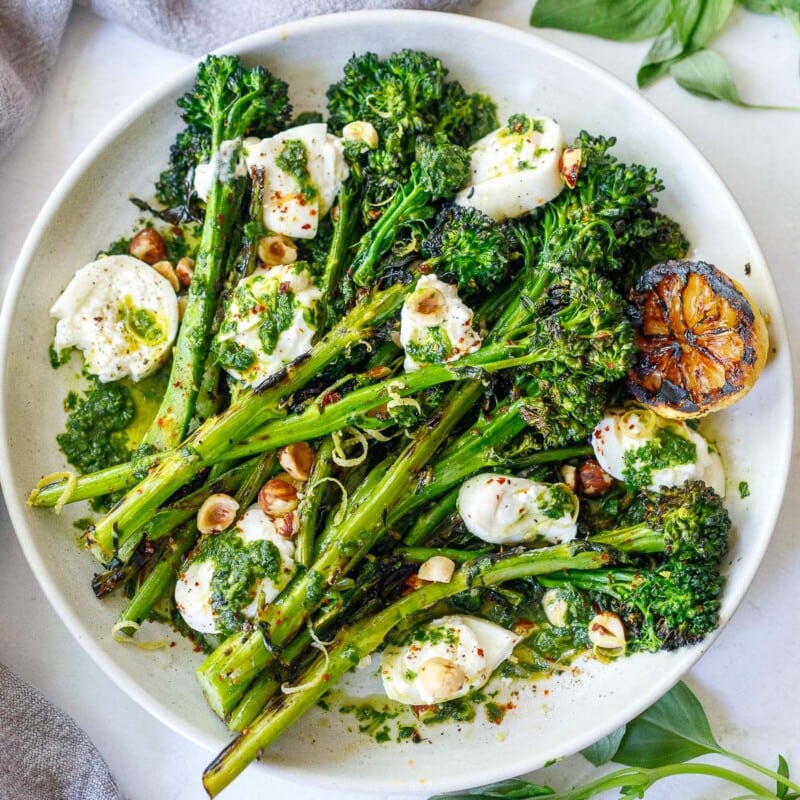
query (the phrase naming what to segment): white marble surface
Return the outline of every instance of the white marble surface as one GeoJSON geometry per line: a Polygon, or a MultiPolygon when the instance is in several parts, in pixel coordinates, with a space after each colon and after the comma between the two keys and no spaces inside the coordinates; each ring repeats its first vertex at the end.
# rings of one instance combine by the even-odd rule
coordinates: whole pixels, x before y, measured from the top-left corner
{"type": "MultiPolygon", "coordinates": [[[[108,762],[128,800],[192,800],[203,797],[199,777],[210,755],[149,717],[100,672],[58,620],[25,563],[4,509],[0,504],[0,658],[69,713],[87,730],[108,762]]],[[[794,464],[780,521],[764,563],[737,615],[687,679],[702,699],[723,745],[770,765],[783,752],[800,775],[800,694],[797,678],[800,655],[800,552],[796,547],[795,521],[800,515],[800,476],[794,464]]],[[[77,10],[69,21],[59,61],[36,125],[24,142],[0,164],[0,287],[3,291],[27,231],[52,188],[78,153],[114,115],[189,59],[155,46],[128,31],[77,10]]],[[[800,286],[796,278],[800,236],[800,114],[752,111],[694,99],[665,79],[645,93],[683,129],[718,170],[742,206],[767,256],[782,298],[792,344],[800,351],[800,286]]],[[[787,23],[738,12],[716,46],[731,61],[743,97],[761,102],[800,105],[798,62],[800,42],[787,23]]],[[[645,44],[616,44],[549,30],[539,34],[587,57],[632,84],[645,44]]],[[[262,771],[249,770],[224,794],[231,800],[267,796],[300,800],[344,800],[347,795],[276,781],[262,771]]],[[[472,13],[525,30],[532,0],[484,0],[472,13]]],[[[647,794],[654,799],[715,800],[731,794],[701,779],[683,779],[647,794]]],[[[591,772],[583,760],[575,756],[535,777],[561,786],[591,772]]]]}

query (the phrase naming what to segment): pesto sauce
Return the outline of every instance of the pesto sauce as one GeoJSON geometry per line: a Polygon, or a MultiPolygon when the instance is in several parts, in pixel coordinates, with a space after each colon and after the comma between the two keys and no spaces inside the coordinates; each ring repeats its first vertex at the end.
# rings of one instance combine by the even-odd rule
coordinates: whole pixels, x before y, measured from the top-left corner
{"type": "Polygon", "coordinates": [[[290,292],[281,292],[278,286],[267,298],[263,298],[268,310],[259,325],[258,332],[259,340],[265,354],[270,354],[274,351],[281,333],[290,327],[294,319],[295,301],[294,294],[290,292]]]}
{"type": "Polygon", "coordinates": [[[258,580],[266,577],[273,581],[277,579],[282,565],[281,556],[275,544],[267,540],[259,540],[243,543],[235,528],[224,534],[211,535],[204,537],[194,561],[211,561],[214,565],[214,573],[210,584],[211,604],[218,615],[220,626],[226,631],[234,631],[239,629],[243,620],[242,610],[248,606],[253,598],[254,587],[258,580]]]}
{"type": "Polygon", "coordinates": [[[747,481],[740,481],[738,485],[738,489],[741,500],[747,498],[750,494],[749,485],[747,481]]]}
{"type": "Polygon", "coordinates": [[[135,417],[135,406],[130,391],[120,383],[103,384],[95,379],[83,395],[70,391],[65,401],[65,409],[68,413],[64,432],[56,436],[57,444],[69,463],[82,473],[95,471],[127,461],[130,454],[127,429],[135,417]]]}
{"type": "Polygon", "coordinates": [[[308,157],[306,147],[302,141],[294,139],[285,140],[280,153],[275,160],[275,164],[281,169],[290,175],[297,181],[301,194],[308,199],[314,199],[318,193],[316,188],[311,181],[307,163],[308,157]]]}
{"type": "Polygon", "coordinates": [[[435,326],[416,333],[414,339],[408,342],[405,347],[406,354],[418,364],[433,364],[444,363],[453,353],[454,348],[445,330],[439,326],[435,326]]]}
{"type": "Polygon", "coordinates": [[[574,496],[564,484],[554,484],[548,488],[547,492],[540,495],[538,503],[540,511],[546,518],[557,520],[567,516],[571,516],[576,506],[576,501],[574,496]]]}
{"type": "Polygon", "coordinates": [[[650,441],[638,448],[630,450],[624,454],[623,461],[624,465],[623,478],[627,487],[634,490],[651,484],[653,471],[684,464],[691,464],[697,462],[697,453],[695,444],[687,439],[671,426],[667,426],[658,429],[650,441]]]}

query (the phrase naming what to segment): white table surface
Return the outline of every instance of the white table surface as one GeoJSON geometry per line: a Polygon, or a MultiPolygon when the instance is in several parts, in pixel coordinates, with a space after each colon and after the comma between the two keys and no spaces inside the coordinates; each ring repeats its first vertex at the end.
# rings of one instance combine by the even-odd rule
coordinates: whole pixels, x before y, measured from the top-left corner
{"type": "MultiPolygon", "coordinates": [[[[0,503],[0,659],[72,715],[94,740],[129,800],[194,800],[205,796],[199,778],[211,755],[167,728],[138,707],[97,668],[59,621],[23,559],[4,507],[0,503]]],[[[781,517],[763,565],[736,616],[686,679],[701,698],[723,745],[771,765],[784,752],[800,776],[800,553],[796,547],[795,524],[800,515],[800,475],[794,463],[781,517]]],[[[21,245],[47,196],[72,161],[104,125],[131,102],[188,61],[189,57],[157,47],[123,28],[76,10],[68,23],[59,60],[35,126],[22,143],[0,163],[0,289],[4,290],[21,245]]],[[[759,239],[778,286],[795,352],[800,352],[800,282],[800,114],[749,110],[695,99],[664,79],[645,93],[687,133],[728,183],[759,239]]],[[[729,57],[743,97],[762,103],[800,104],[798,65],[800,41],[787,23],[738,11],[715,47],[729,57]]],[[[540,31],[539,35],[580,53],[631,84],[647,45],[614,43],[553,31],[540,31]]],[[[261,770],[249,770],[224,794],[230,800],[268,796],[298,800],[345,800],[348,795],[277,781],[261,770]]],[[[702,779],[684,779],[652,790],[648,799],[716,800],[734,794],[702,779]]],[[[484,0],[472,13],[525,30],[532,0],[484,0]]],[[[580,757],[572,757],[535,777],[562,787],[592,770],[580,757]]]]}

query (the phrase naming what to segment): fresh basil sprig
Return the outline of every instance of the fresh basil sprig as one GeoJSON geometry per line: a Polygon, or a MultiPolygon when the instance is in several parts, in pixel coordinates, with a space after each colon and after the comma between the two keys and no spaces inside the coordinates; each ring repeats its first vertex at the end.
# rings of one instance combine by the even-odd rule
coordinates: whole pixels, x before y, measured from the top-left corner
{"type": "Polygon", "coordinates": [[[725,749],[716,741],[705,713],[699,701],[685,684],[679,683],[652,706],[629,723],[583,751],[583,755],[596,767],[610,761],[626,766],[602,776],[586,785],[562,792],[521,780],[509,780],[459,794],[441,795],[429,800],[524,800],[546,796],[550,800],[588,800],[615,788],[621,798],[644,798],[647,790],[658,781],[674,776],[695,774],[706,775],[745,789],[748,798],[772,800],[800,800],[800,786],[791,780],[788,764],[783,756],[779,754],[777,770],[773,771],[725,749]],[[694,760],[707,755],[722,756],[774,782],[774,788],[768,788],[740,771],[715,764],[698,763],[694,760]]]}
{"type": "MultiPolygon", "coordinates": [[[[530,23],[534,27],[553,28],[620,41],[639,41],[653,38],[653,42],[637,73],[637,83],[641,89],[668,74],[684,89],[699,97],[725,101],[741,107],[793,110],[800,109],[746,103],[741,98],[723,56],[705,47],[729,21],[737,0],[538,0],[532,11],[530,23]]],[[[800,0],[738,0],[739,4],[749,11],[762,14],[774,14],[790,22],[800,35],[800,0]]]]}

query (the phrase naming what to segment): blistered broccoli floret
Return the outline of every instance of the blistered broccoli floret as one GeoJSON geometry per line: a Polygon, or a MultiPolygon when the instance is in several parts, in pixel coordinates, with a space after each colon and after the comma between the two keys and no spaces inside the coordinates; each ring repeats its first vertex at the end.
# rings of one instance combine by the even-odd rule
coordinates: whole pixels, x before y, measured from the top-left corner
{"type": "Polygon", "coordinates": [[[491,291],[502,284],[508,273],[513,240],[508,224],[497,223],[477,209],[468,206],[448,205],[437,216],[433,229],[420,246],[428,264],[440,274],[452,274],[461,289],[467,291],[479,289],[491,291]]]}
{"type": "Polygon", "coordinates": [[[468,94],[459,83],[445,81],[447,71],[438,58],[422,52],[405,49],[382,59],[372,52],[353,56],[345,66],[342,79],[328,88],[329,127],[338,135],[349,122],[367,122],[377,131],[379,144],[375,149],[349,150],[348,157],[354,167],[363,174],[365,189],[365,221],[369,222],[369,213],[381,211],[402,185],[409,179],[416,156],[416,141],[419,136],[443,135],[456,144],[467,146],[496,127],[495,107],[490,99],[480,94],[468,94]]]}
{"type": "Polygon", "coordinates": [[[488,96],[478,93],[468,94],[459,82],[453,81],[446,84],[435,128],[436,132],[445,133],[451,141],[466,147],[487,135],[499,126],[496,105],[488,96]]]}
{"type": "Polygon", "coordinates": [[[562,263],[584,266],[599,270],[612,279],[620,292],[626,294],[642,265],[649,266],[650,256],[658,256],[663,252],[685,252],[686,241],[677,223],[655,212],[658,194],[664,187],[654,168],[620,162],[609,151],[615,143],[615,137],[592,136],[583,131],[570,147],[580,150],[581,160],[575,188],[564,191],[555,199],[534,213],[534,232],[536,249],[541,252],[543,261],[555,259],[562,263]]]}

